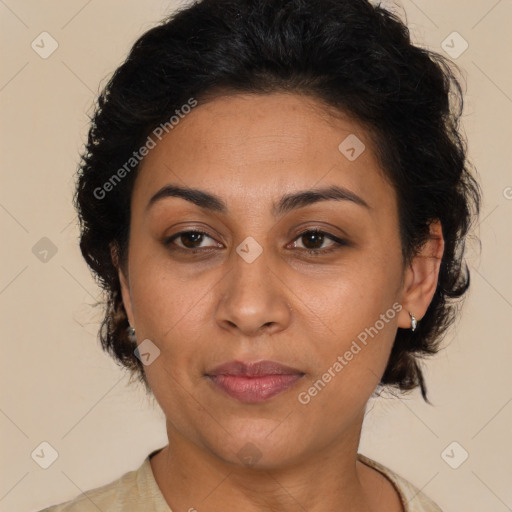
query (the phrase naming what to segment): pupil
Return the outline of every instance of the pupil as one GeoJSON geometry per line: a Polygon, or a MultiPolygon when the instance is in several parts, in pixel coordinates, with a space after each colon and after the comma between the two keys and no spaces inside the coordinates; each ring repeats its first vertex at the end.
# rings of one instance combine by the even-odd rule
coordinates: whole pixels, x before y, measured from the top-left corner
{"type": "Polygon", "coordinates": [[[195,236],[195,242],[200,241],[203,235],[201,233],[191,232],[186,234],[182,235],[182,240],[183,244],[187,247],[194,247],[194,240],[190,245],[187,241],[187,239],[194,238],[195,236]]]}
{"type": "Polygon", "coordinates": [[[308,238],[313,241],[313,245],[315,245],[315,240],[316,240],[318,247],[317,246],[313,247],[309,247],[308,244],[303,242],[307,249],[308,248],[317,248],[322,245],[323,239],[323,235],[318,232],[310,232],[310,233],[303,235],[303,239],[307,239],[308,238]]]}

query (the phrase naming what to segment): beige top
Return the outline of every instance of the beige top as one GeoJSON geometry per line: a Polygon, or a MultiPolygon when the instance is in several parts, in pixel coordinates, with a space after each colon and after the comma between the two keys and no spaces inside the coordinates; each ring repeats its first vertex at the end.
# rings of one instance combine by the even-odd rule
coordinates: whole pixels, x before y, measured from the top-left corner
{"type": "MultiPolygon", "coordinates": [[[[46,508],[39,512],[101,512],[172,512],[158,486],[154,477],[150,463],[150,458],[163,448],[152,451],[137,469],[126,473],[118,479],[106,485],[91,490],[78,496],[72,500],[46,508]]],[[[359,453],[357,458],[363,463],[377,470],[387,477],[394,485],[400,496],[405,512],[443,512],[439,507],[412,484],[386,467],[359,453]]]]}

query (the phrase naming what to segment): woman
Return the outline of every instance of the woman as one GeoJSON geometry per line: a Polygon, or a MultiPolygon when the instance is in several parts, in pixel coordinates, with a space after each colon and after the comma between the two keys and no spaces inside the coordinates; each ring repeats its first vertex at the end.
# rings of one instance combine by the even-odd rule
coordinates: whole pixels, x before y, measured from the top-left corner
{"type": "Polygon", "coordinates": [[[76,203],[81,222],[81,252],[110,298],[100,336],[103,346],[152,392],[165,413],[169,444],[149,454],[140,467],[113,482],[46,511],[133,510],[158,511],[278,511],[424,512],[441,510],[432,500],[391,470],[357,452],[368,398],[384,389],[408,391],[418,387],[428,400],[419,359],[436,351],[470,282],[464,260],[464,239],[479,210],[480,190],[470,172],[458,125],[462,104],[461,87],[443,57],[412,45],[406,27],[392,14],[363,0],[206,0],[189,6],[141,36],[100,96],[78,176],[76,203]]]}

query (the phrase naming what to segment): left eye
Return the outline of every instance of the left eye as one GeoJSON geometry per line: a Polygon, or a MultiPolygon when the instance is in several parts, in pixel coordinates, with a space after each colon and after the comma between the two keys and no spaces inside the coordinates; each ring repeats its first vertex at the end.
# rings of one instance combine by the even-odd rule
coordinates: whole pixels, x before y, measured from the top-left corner
{"type": "MultiPolygon", "coordinates": [[[[327,240],[333,242],[329,247],[322,249],[318,247],[304,247],[303,249],[310,253],[315,253],[313,252],[322,253],[329,252],[341,246],[346,244],[343,240],[336,237],[328,233],[318,230],[309,230],[301,233],[295,240],[309,240],[308,244],[314,245],[314,246],[319,244],[321,246],[327,240]]],[[[297,242],[294,241],[294,246],[297,247],[297,242]]]]}

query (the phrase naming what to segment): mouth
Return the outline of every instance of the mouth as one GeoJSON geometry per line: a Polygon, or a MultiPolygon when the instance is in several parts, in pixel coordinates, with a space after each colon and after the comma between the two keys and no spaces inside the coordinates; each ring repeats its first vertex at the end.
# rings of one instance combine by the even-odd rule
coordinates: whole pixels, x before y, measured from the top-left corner
{"type": "Polygon", "coordinates": [[[304,377],[305,373],[297,369],[272,361],[261,361],[253,363],[246,363],[238,361],[232,361],[216,367],[206,373],[207,379],[213,384],[215,388],[244,403],[257,403],[265,401],[287,390],[304,377]]]}

